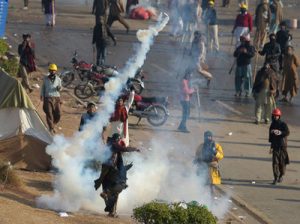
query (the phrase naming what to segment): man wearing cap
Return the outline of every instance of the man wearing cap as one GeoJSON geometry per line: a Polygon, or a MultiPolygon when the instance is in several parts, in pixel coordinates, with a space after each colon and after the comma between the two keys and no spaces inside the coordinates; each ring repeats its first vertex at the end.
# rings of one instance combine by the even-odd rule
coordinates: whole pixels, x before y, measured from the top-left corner
{"type": "Polygon", "coordinates": [[[206,131],[204,134],[204,143],[200,145],[196,151],[194,163],[198,165],[200,169],[204,168],[208,169],[208,175],[210,180],[211,190],[213,194],[214,192],[214,185],[218,185],[221,184],[221,177],[219,168],[219,164],[220,160],[222,160],[224,156],[223,150],[220,144],[216,143],[213,139],[213,133],[210,131],[206,131]]]}
{"type": "Polygon", "coordinates": [[[219,50],[218,30],[217,17],[217,13],[214,7],[214,1],[209,1],[208,3],[208,7],[204,12],[202,16],[203,20],[206,25],[207,29],[207,33],[208,47],[216,52],[220,51],[219,50]]]}
{"type": "Polygon", "coordinates": [[[50,64],[49,67],[49,73],[44,78],[40,94],[40,100],[43,101],[43,109],[46,115],[46,118],[49,129],[49,130],[53,135],[56,131],[54,126],[60,121],[61,115],[61,111],[60,104],[61,106],[60,96],[60,92],[62,88],[61,80],[57,75],[57,66],[54,64],[50,64]]]}
{"type": "Polygon", "coordinates": [[[273,110],[272,115],[272,121],[271,125],[269,129],[269,141],[271,145],[270,153],[272,153],[272,163],[274,179],[273,184],[281,183],[283,180],[283,176],[285,173],[286,169],[286,165],[289,164],[289,158],[287,150],[287,137],[290,133],[287,124],[280,119],[282,114],[280,110],[277,108],[273,110]]]}
{"type": "Polygon", "coordinates": [[[248,7],[245,3],[241,3],[240,6],[240,14],[238,14],[236,18],[234,27],[232,31],[236,39],[236,47],[239,46],[240,42],[240,37],[242,36],[246,36],[249,40],[250,38],[250,34],[252,31],[253,26],[252,17],[247,11],[248,7]]]}
{"type": "Polygon", "coordinates": [[[272,68],[271,70],[271,67],[269,63],[265,63],[263,67],[257,72],[253,86],[252,90],[253,96],[255,100],[255,115],[256,119],[255,122],[256,124],[260,124],[262,120],[262,116],[264,115],[264,119],[266,124],[270,123],[272,109],[275,107],[275,101],[274,97],[276,93],[277,87],[277,78],[276,74],[272,68]]]}
{"type": "Polygon", "coordinates": [[[234,56],[236,59],[237,64],[235,74],[235,88],[236,92],[235,96],[240,97],[242,93],[242,86],[244,86],[245,96],[248,97],[251,92],[252,88],[252,75],[251,62],[251,58],[254,57],[255,53],[255,49],[250,43],[250,38],[249,40],[247,36],[241,36],[240,38],[241,42],[240,46],[237,47],[234,53],[234,56]]]}
{"type": "Polygon", "coordinates": [[[96,113],[96,104],[93,102],[89,102],[87,105],[87,112],[83,114],[82,114],[80,122],[79,131],[82,131],[84,126],[85,125],[89,122],[95,117],[96,113]]]}
{"type": "Polygon", "coordinates": [[[267,34],[267,28],[270,24],[271,20],[271,11],[268,2],[268,0],[262,0],[260,4],[257,7],[255,13],[255,20],[254,22],[256,27],[256,31],[254,39],[254,41],[256,49],[263,47],[264,42],[267,34]]]}

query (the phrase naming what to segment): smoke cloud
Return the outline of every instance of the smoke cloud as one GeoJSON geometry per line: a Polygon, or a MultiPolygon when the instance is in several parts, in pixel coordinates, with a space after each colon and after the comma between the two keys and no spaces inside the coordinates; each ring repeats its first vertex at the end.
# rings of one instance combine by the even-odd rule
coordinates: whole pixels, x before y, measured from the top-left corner
{"type": "Polygon", "coordinates": [[[94,189],[94,181],[99,175],[86,166],[88,162],[95,159],[103,163],[110,156],[108,151],[100,138],[103,127],[107,125],[110,117],[114,110],[115,101],[119,95],[127,80],[135,75],[137,69],[143,65],[148,51],[153,42],[153,38],[168,24],[169,17],[165,14],[158,17],[158,21],[154,26],[150,26],[148,30],[138,30],[137,37],[141,42],[136,53],[127,63],[119,76],[111,79],[106,85],[106,91],[104,97],[104,105],[101,111],[101,115],[96,117],[94,121],[87,124],[82,132],[77,132],[70,139],[63,136],[55,136],[52,144],[47,147],[46,151],[52,158],[53,166],[57,168],[59,172],[55,177],[54,184],[54,195],[43,195],[36,200],[39,207],[48,208],[55,210],[73,211],[77,211],[82,208],[98,211],[100,207],[103,203],[97,194],[94,189]]]}

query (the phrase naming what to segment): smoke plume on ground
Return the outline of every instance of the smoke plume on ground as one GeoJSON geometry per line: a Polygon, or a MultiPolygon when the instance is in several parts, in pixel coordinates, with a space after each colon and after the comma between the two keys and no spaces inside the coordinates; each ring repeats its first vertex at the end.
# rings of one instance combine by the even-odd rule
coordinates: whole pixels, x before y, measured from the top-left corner
{"type": "Polygon", "coordinates": [[[92,160],[103,162],[110,156],[109,152],[103,144],[101,138],[102,128],[107,125],[110,117],[114,110],[115,102],[126,82],[128,78],[133,77],[138,69],[143,65],[150,47],[153,42],[153,38],[165,27],[169,19],[168,15],[160,15],[158,21],[154,26],[150,26],[148,30],[137,31],[137,37],[141,42],[135,54],[127,63],[121,71],[119,76],[110,79],[106,86],[106,91],[104,97],[104,104],[99,114],[93,121],[86,125],[83,131],[75,133],[70,139],[63,136],[55,136],[52,144],[47,147],[47,153],[52,156],[53,166],[58,169],[58,174],[55,175],[55,179],[53,184],[54,188],[54,195],[43,195],[36,200],[39,207],[48,208],[55,210],[73,211],[77,211],[82,208],[91,210],[98,211],[103,203],[98,194],[94,189],[94,180],[99,177],[99,173],[95,173],[89,166],[92,160]]]}

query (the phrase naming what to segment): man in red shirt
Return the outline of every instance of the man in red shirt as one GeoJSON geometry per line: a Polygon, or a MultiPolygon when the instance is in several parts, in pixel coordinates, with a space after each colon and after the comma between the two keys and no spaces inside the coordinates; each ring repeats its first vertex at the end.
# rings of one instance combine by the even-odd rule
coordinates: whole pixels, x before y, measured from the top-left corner
{"type": "Polygon", "coordinates": [[[240,6],[240,14],[238,14],[236,18],[234,27],[232,31],[232,32],[236,39],[236,46],[237,48],[240,44],[240,37],[243,36],[248,37],[246,38],[250,39],[250,34],[252,31],[253,26],[252,17],[247,11],[248,6],[244,3],[241,3],[240,6]]]}

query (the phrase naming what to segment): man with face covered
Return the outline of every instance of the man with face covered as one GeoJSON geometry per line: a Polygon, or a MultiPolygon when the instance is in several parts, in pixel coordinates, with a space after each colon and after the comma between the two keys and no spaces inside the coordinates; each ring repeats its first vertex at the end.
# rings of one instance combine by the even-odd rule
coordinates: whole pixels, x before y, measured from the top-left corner
{"type": "Polygon", "coordinates": [[[223,150],[220,144],[216,143],[213,139],[213,133],[210,131],[206,131],[204,134],[204,143],[200,145],[196,151],[194,163],[195,163],[201,167],[198,168],[204,168],[200,165],[204,165],[204,167],[208,168],[208,170],[209,174],[208,174],[210,182],[212,194],[214,191],[214,185],[218,185],[221,184],[221,177],[219,169],[219,161],[223,159],[224,155],[223,150]]]}
{"type": "Polygon", "coordinates": [[[235,96],[240,97],[242,93],[242,86],[244,86],[245,96],[248,97],[251,92],[252,84],[252,75],[251,62],[251,58],[254,57],[255,53],[255,49],[250,43],[250,38],[249,40],[247,36],[241,36],[240,38],[241,42],[240,46],[236,48],[235,52],[234,53],[234,57],[236,57],[237,64],[235,74],[235,88],[236,92],[235,96]]]}
{"type": "Polygon", "coordinates": [[[50,64],[49,67],[49,73],[44,78],[43,83],[40,94],[40,100],[43,101],[43,109],[46,115],[47,125],[48,123],[49,130],[52,134],[56,134],[55,126],[60,120],[61,116],[61,112],[60,103],[61,105],[60,96],[60,92],[62,88],[61,80],[57,75],[57,66],[54,64],[50,64]]]}
{"type": "Polygon", "coordinates": [[[281,54],[281,50],[280,46],[276,41],[276,35],[272,33],[272,34],[269,35],[269,39],[270,41],[264,45],[263,49],[260,51],[259,52],[260,55],[265,56],[265,63],[269,63],[270,64],[272,69],[277,73],[278,71],[279,58],[281,54]]]}

